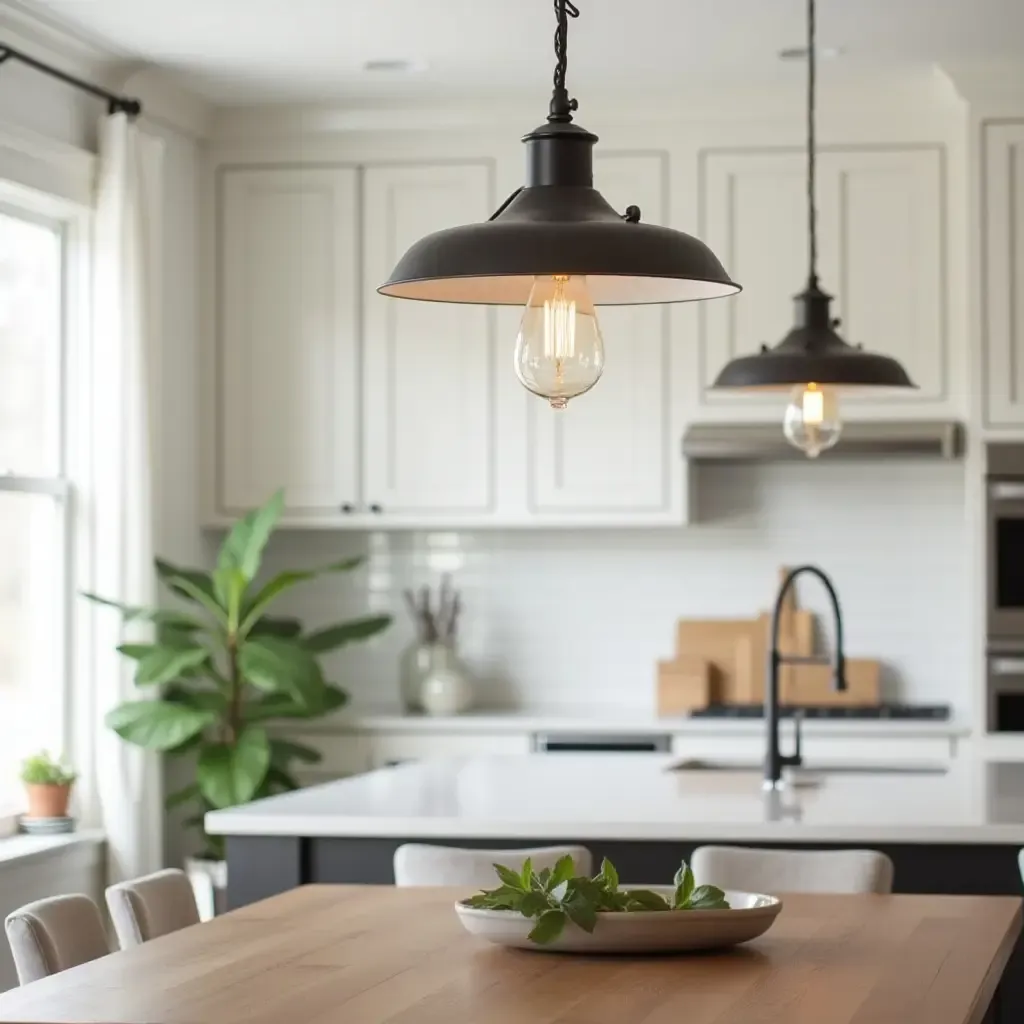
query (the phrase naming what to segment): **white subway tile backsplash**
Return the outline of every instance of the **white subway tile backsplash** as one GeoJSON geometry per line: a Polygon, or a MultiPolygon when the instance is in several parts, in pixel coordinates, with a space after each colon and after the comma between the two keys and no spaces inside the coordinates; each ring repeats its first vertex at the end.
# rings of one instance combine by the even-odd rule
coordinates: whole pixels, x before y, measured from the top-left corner
{"type": "MultiPolygon", "coordinates": [[[[833,577],[843,606],[848,655],[881,658],[887,695],[920,702],[949,702],[967,714],[971,705],[970,592],[963,467],[918,463],[827,463],[704,468],[697,479],[702,524],[676,529],[346,533],[286,531],[274,538],[267,556],[268,569],[327,563],[352,552],[365,551],[368,563],[354,574],[325,578],[293,592],[281,609],[316,624],[382,609],[394,611],[395,627],[377,639],[339,653],[327,667],[359,704],[397,704],[397,656],[413,634],[401,597],[403,587],[437,583],[442,573],[451,572],[463,594],[462,650],[477,678],[480,702],[490,705],[651,709],[655,661],[672,655],[674,622],[681,616],[748,616],[771,605],[779,566],[815,562],[833,577]]],[[[798,588],[801,604],[824,613],[825,597],[810,579],[798,588]]],[[[832,627],[823,616],[820,630],[827,638],[832,627]]]]}

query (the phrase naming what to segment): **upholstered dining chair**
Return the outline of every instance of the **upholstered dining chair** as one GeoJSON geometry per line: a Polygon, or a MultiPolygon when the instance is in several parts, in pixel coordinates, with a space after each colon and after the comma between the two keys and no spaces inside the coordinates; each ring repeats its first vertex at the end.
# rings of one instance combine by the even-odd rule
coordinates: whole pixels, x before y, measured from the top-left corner
{"type": "Polygon", "coordinates": [[[10,914],[5,921],[5,928],[20,984],[24,985],[107,955],[110,951],[100,910],[87,895],[73,894],[48,898],[30,903],[10,914]]]}
{"type": "Polygon", "coordinates": [[[703,846],[694,850],[691,865],[697,884],[711,884],[727,889],[770,894],[778,892],[807,893],[888,894],[892,891],[894,871],[893,862],[884,854],[873,850],[853,849],[816,851],[767,849],[725,846],[703,846]]]}
{"type": "Polygon", "coordinates": [[[572,856],[578,874],[591,874],[593,856],[585,847],[576,845],[510,849],[470,849],[423,844],[404,844],[397,849],[394,856],[394,873],[396,886],[477,886],[483,888],[492,888],[499,884],[493,865],[499,863],[520,872],[526,859],[530,858],[536,871],[553,867],[560,858],[567,854],[572,856]]]}
{"type": "Polygon", "coordinates": [[[106,891],[106,901],[120,947],[126,949],[200,922],[200,918],[191,884],[184,872],[177,869],[165,869],[143,877],[110,886],[106,891]]]}

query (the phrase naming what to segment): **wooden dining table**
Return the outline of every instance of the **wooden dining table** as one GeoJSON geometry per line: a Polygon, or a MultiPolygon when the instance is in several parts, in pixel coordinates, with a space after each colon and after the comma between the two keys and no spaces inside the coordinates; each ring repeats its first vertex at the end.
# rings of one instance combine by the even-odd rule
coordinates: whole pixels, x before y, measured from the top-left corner
{"type": "Polygon", "coordinates": [[[822,895],[785,895],[783,911],[765,936],[726,952],[636,957],[588,957],[500,948],[464,933],[452,907],[465,889],[309,885],[0,995],[0,1021],[115,1024],[329,1024],[680,1024],[983,1024],[1021,926],[1021,901],[1017,897],[822,895]]]}

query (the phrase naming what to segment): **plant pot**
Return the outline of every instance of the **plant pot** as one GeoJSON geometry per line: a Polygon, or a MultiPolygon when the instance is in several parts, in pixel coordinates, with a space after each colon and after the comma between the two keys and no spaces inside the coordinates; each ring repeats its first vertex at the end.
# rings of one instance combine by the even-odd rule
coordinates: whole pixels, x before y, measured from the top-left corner
{"type": "Polygon", "coordinates": [[[201,921],[206,921],[227,912],[227,861],[192,857],[187,857],[184,863],[184,869],[192,887],[201,921]]]}
{"type": "Polygon", "coordinates": [[[25,783],[28,805],[27,818],[58,818],[67,816],[69,801],[73,783],[53,784],[25,783]]]}

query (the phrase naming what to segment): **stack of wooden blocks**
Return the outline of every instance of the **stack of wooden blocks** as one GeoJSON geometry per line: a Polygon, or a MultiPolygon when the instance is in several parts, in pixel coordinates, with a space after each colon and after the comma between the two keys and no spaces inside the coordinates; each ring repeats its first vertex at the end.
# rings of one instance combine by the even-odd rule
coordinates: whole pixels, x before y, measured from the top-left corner
{"type": "MultiPolygon", "coordinates": [[[[763,612],[751,619],[678,620],[675,659],[657,663],[657,702],[660,715],[680,715],[715,704],[763,704],[770,642],[771,613],[763,612]]],[[[846,664],[847,690],[838,692],[833,689],[831,667],[826,664],[785,665],[780,672],[780,703],[784,705],[851,706],[877,705],[880,700],[880,663],[873,659],[847,659],[846,664]]],[[[809,657],[815,653],[815,621],[813,613],[799,609],[792,586],[780,612],[779,651],[787,655],[809,657]]],[[[780,581],[789,570],[780,569],[780,581]]]]}

